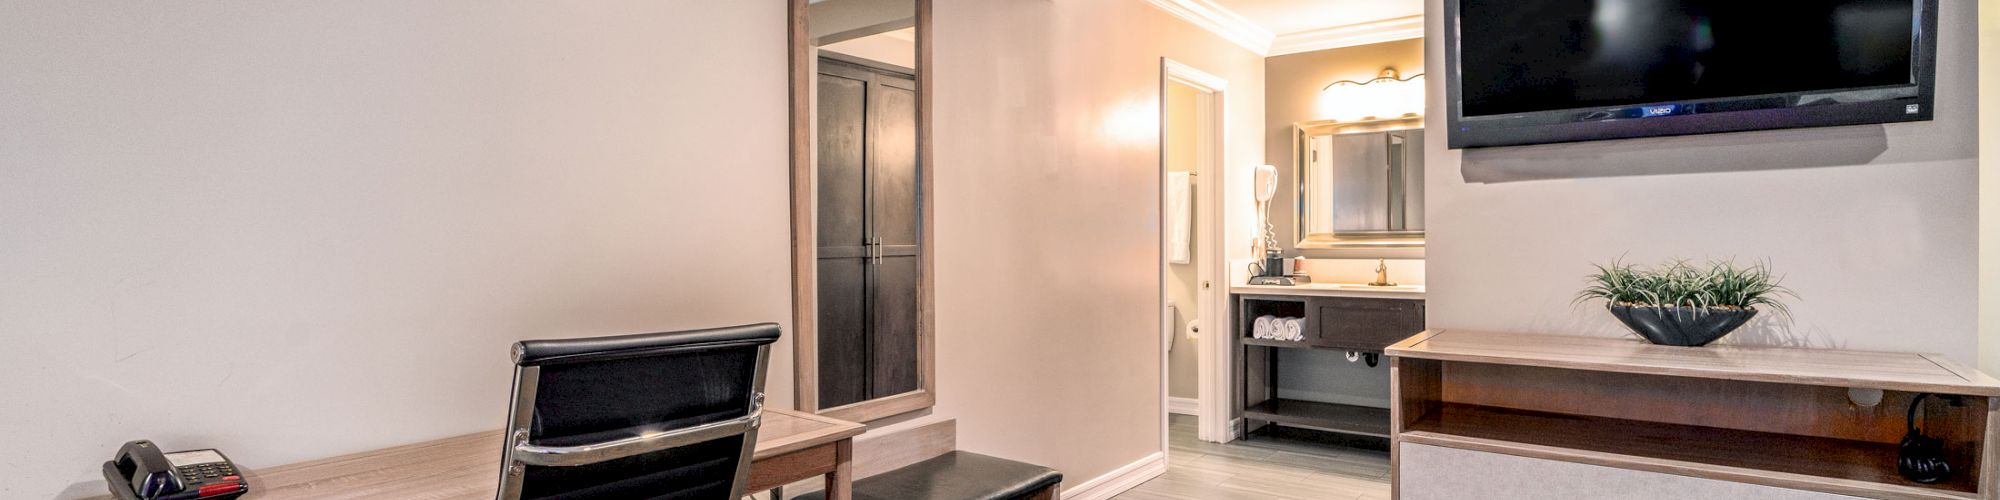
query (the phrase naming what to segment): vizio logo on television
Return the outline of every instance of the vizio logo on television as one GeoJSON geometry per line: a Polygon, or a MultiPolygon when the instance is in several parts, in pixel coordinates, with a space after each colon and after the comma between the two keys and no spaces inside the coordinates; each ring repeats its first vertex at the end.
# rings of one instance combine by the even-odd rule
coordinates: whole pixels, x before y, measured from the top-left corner
{"type": "Polygon", "coordinates": [[[1668,104],[1669,105],[1646,106],[1641,108],[1641,117],[1654,117],[1669,116],[1675,114],[1678,109],[1678,105],[1668,104]]]}

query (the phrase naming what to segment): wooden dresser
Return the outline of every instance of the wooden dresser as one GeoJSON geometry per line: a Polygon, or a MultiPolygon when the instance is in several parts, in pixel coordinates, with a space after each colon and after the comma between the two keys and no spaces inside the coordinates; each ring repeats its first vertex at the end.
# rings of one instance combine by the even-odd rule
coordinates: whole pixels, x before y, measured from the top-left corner
{"type": "Polygon", "coordinates": [[[1938,355],[1771,347],[1667,347],[1634,340],[1432,329],[1389,347],[1393,394],[1393,475],[1397,497],[1409,500],[1480,497],[1489,499],[1617,497],[1622,498],[1882,498],[1997,499],[1994,440],[2000,382],[1938,355]],[[1937,484],[1919,484],[1900,477],[1895,464],[1909,404],[1920,393],[1938,394],[1924,402],[1927,433],[1944,439],[1954,476],[1937,484]],[[1875,392],[1881,393],[1879,405],[1859,405],[1875,392]]]}

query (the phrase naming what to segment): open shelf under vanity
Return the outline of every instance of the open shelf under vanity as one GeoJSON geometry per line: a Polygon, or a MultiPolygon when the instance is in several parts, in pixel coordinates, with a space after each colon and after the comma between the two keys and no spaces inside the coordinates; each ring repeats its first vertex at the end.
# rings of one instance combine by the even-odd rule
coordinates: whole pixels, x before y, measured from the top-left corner
{"type": "Polygon", "coordinates": [[[1272,398],[1246,408],[1243,416],[1248,419],[1266,421],[1288,426],[1331,432],[1389,438],[1391,429],[1389,409],[1363,406],[1276,398],[1272,398]]]}
{"type": "Polygon", "coordinates": [[[1245,422],[1241,432],[1246,435],[1268,425],[1385,439],[1392,436],[1389,408],[1304,400],[1280,397],[1277,385],[1280,370],[1279,351],[1291,349],[1365,353],[1375,361],[1385,347],[1423,329],[1423,304],[1422,299],[1354,297],[1238,293],[1233,335],[1236,340],[1237,383],[1242,395],[1239,414],[1245,422]],[[1301,318],[1303,325],[1302,340],[1257,339],[1253,334],[1255,318],[1266,315],[1283,318],[1301,318]]]}

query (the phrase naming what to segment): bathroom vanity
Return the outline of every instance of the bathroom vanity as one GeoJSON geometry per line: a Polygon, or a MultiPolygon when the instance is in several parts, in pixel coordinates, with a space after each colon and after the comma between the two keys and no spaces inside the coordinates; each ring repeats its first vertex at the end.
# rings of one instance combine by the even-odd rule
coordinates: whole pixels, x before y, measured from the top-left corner
{"type": "Polygon", "coordinates": [[[1333,403],[1284,398],[1279,395],[1277,384],[1281,370],[1280,349],[1325,350],[1379,357],[1386,347],[1424,330],[1424,288],[1420,286],[1373,287],[1355,284],[1311,284],[1295,286],[1269,286],[1239,285],[1231,289],[1233,299],[1232,330],[1235,383],[1240,395],[1235,413],[1243,419],[1240,436],[1269,425],[1384,438],[1391,437],[1390,409],[1384,407],[1333,403]],[[1300,318],[1303,322],[1302,334],[1295,340],[1265,339],[1253,336],[1256,318],[1266,315],[1283,318],[1300,318]]]}
{"type": "Polygon", "coordinates": [[[1229,333],[1233,383],[1237,393],[1233,414],[1243,424],[1234,431],[1240,438],[1271,425],[1387,439],[1391,436],[1389,386],[1383,349],[1425,329],[1425,286],[1393,284],[1385,259],[1421,258],[1424,244],[1424,172],[1423,117],[1412,115],[1382,120],[1302,122],[1293,128],[1290,198],[1277,203],[1292,205],[1290,220],[1272,224],[1290,234],[1265,234],[1266,242],[1289,241],[1283,253],[1303,257],[1348,261],[1340,263],[1321,262],[1327,272],[1291,270],[1313,276],[1315,282],[1293,286],[1235,285],[1231,289],[1229,333]],[[1269,339],[1254,335],[1257,318],[1267,315],[1296,322],[1297,333],[1269,339]],[[1356,280],[1355,260],[1376,266],[1375,286],[1358,283],[1327,283],[1327,278],[1356,280]],[[1287,381],[1284,395],[1278,390],[1281,377],[1287,381]]]}

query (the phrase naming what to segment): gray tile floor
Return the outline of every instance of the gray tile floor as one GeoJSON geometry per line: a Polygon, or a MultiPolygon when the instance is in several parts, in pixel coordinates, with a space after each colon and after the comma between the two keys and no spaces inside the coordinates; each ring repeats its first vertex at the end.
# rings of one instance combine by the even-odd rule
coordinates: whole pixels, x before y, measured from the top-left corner
{"type": "Polygon", "coordinates": [[[1202,442],[1196,438],[1195,421],[1192,417],[1175,415],[1170,418],[1168,472],[1116,497],[1121,500],[1226,500],[1249,499],[1348,500],[1387,500],[1389,496],[1387,452],[1342,447],[1302,441],[1256,438],[1224,444],[1202,442]]]}

